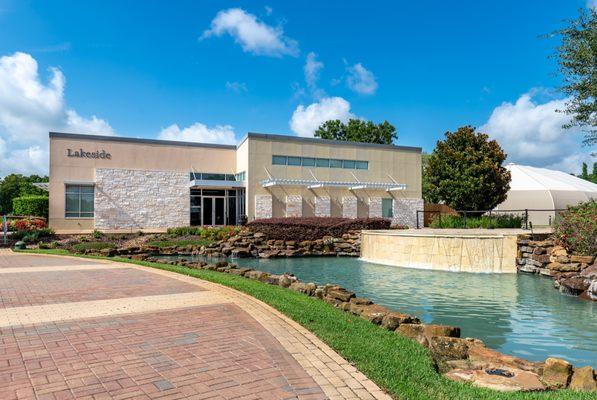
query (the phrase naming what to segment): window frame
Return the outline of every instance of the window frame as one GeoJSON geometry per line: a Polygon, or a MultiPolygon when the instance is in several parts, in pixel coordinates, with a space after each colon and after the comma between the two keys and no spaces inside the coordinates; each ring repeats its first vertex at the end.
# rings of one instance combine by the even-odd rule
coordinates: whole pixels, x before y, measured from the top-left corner
{"type": "Polygon", "coordinates": [[[382,213],[382,218],[394,218],[394,198],[383,198],[381,199],[382,203],[381,207],[382,213]],[[388,201],[390,202],[389,215],[387,216],[384,215],[384,202],[386,202],[388,201]]]}
{"type": "Polygon", "coordinates": [[[280,155],[272,155],[272,165],[287,165],[288,163],[288,156],[280,155]],[[281,161],[283,158],[284,162],[278,162],[276,161],[281,161]]]}
{"type": "Polygon", "coordinates": [[[86,219],[90,220],[95,218],[95,207],[94,200],[95,184],[67,184],[65,186],[65,202],[64,215],[65,219],[86,219]],[[68,196],[76,195],[78,205],[76,211],[68,210],[68,196]],[[82,201],[84,197],[88,197],[91,194],[91,211],[82,211],[82,201]],[[91,188],[91,191],[84,191],[83,188],[91,188]],[[76,187],[76,190],[72,189],[76,187]]]}

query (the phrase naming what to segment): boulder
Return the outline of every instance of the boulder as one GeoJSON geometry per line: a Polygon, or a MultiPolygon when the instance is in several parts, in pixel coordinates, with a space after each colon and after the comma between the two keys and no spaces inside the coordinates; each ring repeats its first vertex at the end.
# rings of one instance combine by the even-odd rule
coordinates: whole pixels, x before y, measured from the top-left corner
{"type": "Polygon", "coordinates": [[[569,385],[570,389],[580,391],[597,391],[597,384],[595,380],[595,374],[593,368],[589,366],[586,366],[581,368],[575,368],[569,385]]]}
{"type": "Polygon", "coordinates": [[[249,248],[245,247],[236,247],[238,248],[234,248],[231,252],[232,257],[242,258],[246,257],[250,257],[251,255],[249,248]]]}
{"type": "Polygon", "coordinates": [[[569,263],[553,262],[547,265],[548,268],[553,271],[566,272],[576,272],[580,271],[580,264],[578,263],[569,263]]]}
{"type": "Polygon", "coordinates": [[[297,279],[293,276],[291,276],[287,274],[282,274],[284,275],[281,275],[279,280],[278,285],[284,287],[288,288],[294,281],[295,283],[297,279]]]}
{"type": "Polygon", "coordinates": [[[560,292],[573,295],[578,295],[580,294],[589,288],[589,281],[582,277],[570,277],[572,278],[567,278],[559,280],[559,284],[560,284],[559,288],[560,292]]]}
{"type": "Polygon", "coordinates": [[[267,282],[269,275],[267,273],[260,271],[253,270],[251,271],[246,272],[244,276],[250,279],[257,280],[263,282],[267,282]]]}
{"type": "Polygon", "coordinates": [[[468,370],[458,369],[448,372],[445,376],[450,379],[463,382],[469,382],[474,386],[501,391],[541,391],[546,389],[536,373],[512,368],[502,369],[489,368],[478,370],[468,370]]]}
{"type": "Polygon", "coordinates": [[[477,340],[469,343],[469,361],[483,365],[486,367],[508,368],[519,369],[533,372],[537,374],[541,373],[543,369],[543,364],[508,355],[503,354],[495,350],[488,348],[480,341],[477,340]]]}
{"type": "Polygon", "coordinates": [[[597,264],[594,264],[590,266],[581,271],[580,276],[590,279],[597,279],[597,264]]]}
{"type": "Polygon", "coordinates": [[[350,292],[343,288],[336,286],[335,287],[329,288],[327,291],[326,296],[343,302],[347,302],[351,299],[355,297],[355,294],[352,292],[350,292]]]}
{"type": "Polygon", "coordinates": [[[360,314],[361,317],[366,319],[375,324],[380,325],[385,315],[391,312],[388,308],[375,304],[372,304],[364,306],[360,314]]]}
{"type": "Polygon", "coordinates": [[[290,289],[291,290],[308,295],[309,296],[313,296],[317,287],[314,283],[293,282],[289,287],[290,289]]]}
{"type": "Polygon", "coordinates": [[[445,337],[449,337],[460,338],[461,330],[459,327],[455,327],[446,325],[438,325],[430,324],[428,325],[423,325],[423,334],[428,337],[441,336],[445,337]]]}
{"type": "Polygon", "coordinates": [[[545,362],[543,373],[543,381],[548,385],[552,387],[559,388],[566,388],[569,382],[572,372],[572,365],[566,361],[561,359],[555,358],[548,358],[545,362]]]}
{"type": "Polygon", "coordinates": [[[400,325],[405,323],[412,324],[416,324],[421,323],[419,319],[410,315],[404,314],[397,312],[388,312],[383,318],[381,322],[381,326],[386,329],[391,330],[396,330],[400,325]]]}
{"type": "Polygon", "coordinates": [[[571,255],[570,258],[571,262],[576,263],[592,264],[595,260],[595,256],[583,255],[571,255]]]}
{"type": "Polygon", "coordinates": [[[404,336],[414,340],[425,346],[428,346],[428,342],[423,333],[423,324],[404,323],[399,325],[395,332],[396,332],[404,336]]]}
{"type": "Polygon", "coordinates": [[[469,342],[465,339],[441,336],[437,336],[428,338],[429,344],[429,348],[435,361],[439,362],[451,360],[466,359],[468,358],[469,342]]]}

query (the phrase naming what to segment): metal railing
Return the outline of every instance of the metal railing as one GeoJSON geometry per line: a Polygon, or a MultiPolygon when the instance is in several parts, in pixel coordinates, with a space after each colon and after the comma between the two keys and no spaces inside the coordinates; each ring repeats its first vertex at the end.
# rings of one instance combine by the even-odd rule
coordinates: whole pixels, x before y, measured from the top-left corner
{"type": "Polygon", "coordinates": [[[566,211],[566,209],[513,209],[511,210],[455,210],[456,214],[447,212],[426,210],[416,210],[416,228],[421,229],[421,221],[424,221],[426,213],[427,214],[437,215],[441,223],[442,215],[449,216],[457,216],[463,219],[464,228],[468,228],[467,222],[470,218],[485,216],[490,218],[497,217],[501,215],[505,216],[509,215],[513,216],[517,216],[522,218],[521,228],[526,230],[531,229],[533,225],[551,226],[560,212],[566,211]],[[547,217],[548,224],[534,224],[529,216],[534,213],[550,213],[547,217]],[[424,218],[420,218],[421,214],[424,218]],[[552,213],[554,218],[552,220],[552,213]]]}

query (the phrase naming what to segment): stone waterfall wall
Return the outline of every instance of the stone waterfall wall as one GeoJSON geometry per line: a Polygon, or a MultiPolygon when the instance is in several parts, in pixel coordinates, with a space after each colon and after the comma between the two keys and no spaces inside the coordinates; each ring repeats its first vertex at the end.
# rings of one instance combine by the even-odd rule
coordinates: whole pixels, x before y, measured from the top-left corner
{"type": "Polygon", "coordinates": [[[286,217],[301,217],[303,213],[302,206],[302,195],[287,195],[286,198],[286,217]]]}
{"type": "Polygon", "coordinates": [[[345,218],[357,218],[357,206],[358,208],[357,198],[353,196],[347,196],[342,198],[342,216],[345,218]]]}
{"type": "Polygon", "coordinates": [[[371,197],[373,198],[369,198],[369,217],[372,218],[381,218],[382,216],[382,198],[380,197],[371,197]]]}
{"type": "Polygon", "coordinates": [[[190,213],[189,181],[188,173],[171,171],[158,171],[96,168],[96,179],[94,197],[95,228],[101,230],[117,230],[164,229],[172,227],[189,225],[190,213]]]}
{"type": "Polygon", "coordinates": [[[271,218],[273,210],[273,199],[271,195],[255,195],[255,219],[271,218]]]}
{"type": "MultiPolygon", "coordinates": [[[[424,210],[424,203],[423,199],[413,198],[402,198],[400,199],[394,199],[393,219],[392,222],[393,225],[400,225],[407,226],[414,229],[417,225],[417,210],[424,210]]],[[[422,228],[423,225],[423,213],[419,213],[419,223],[422,228]]]]}
{"type": "Polygon", "coordinates": [[[316,217],[330,217],[331,215],[331,201],[330,196],[318,196],[316,197],[315,198],[315,212],[314,212],[316,217]]]}

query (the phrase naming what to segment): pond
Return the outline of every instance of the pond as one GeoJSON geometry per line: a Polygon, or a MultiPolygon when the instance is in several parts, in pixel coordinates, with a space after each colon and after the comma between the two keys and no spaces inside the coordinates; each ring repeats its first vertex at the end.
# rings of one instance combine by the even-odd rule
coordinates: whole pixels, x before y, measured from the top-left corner
{"type": "Polygon", "coordinates": [[[302,281],[320,284],[335,283],[388,308],[418,316],[424,323],[445,324],[462,327],[462,337],[475,337],[483,340],[487,346],[502,352],[535,361],[542,361],[549,356],[565,359],[577,366],[590,365],[597,369],[597,303],[563,295],[553,288],[553,279],[534,275],[518,274],[484,274],[460,273],[404,268],[368,263],[355,258],[322,257],[306,258],[244,259],[233,260],[241,267],[248,267],[275,274],[287,272],[294,274],[302,281]]]}

